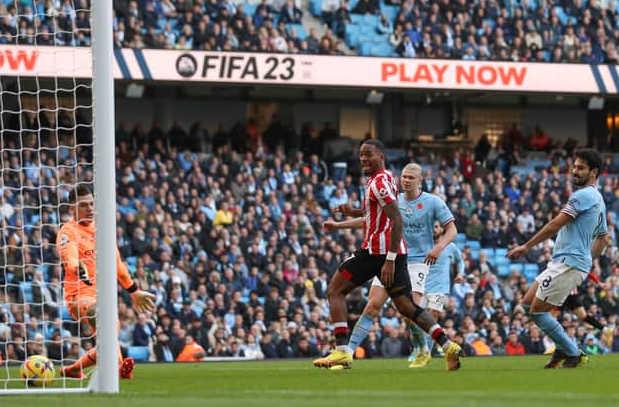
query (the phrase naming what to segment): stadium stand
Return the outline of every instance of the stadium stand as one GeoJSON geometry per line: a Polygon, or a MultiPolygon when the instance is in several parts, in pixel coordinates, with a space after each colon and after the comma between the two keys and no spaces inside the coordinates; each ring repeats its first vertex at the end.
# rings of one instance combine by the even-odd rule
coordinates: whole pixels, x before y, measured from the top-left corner
{"type": "MultiPolygon", "coordinates": [[[[277,0],[242,2],[227,0],[151,0],[143,1],[115,0],[114,41],[115,47],[260,52],[274,52],[329,55],[342,54],[339,44],[342,40],[359,55],[388,57],[392,56],[525,62],[618,63],[617,48],[619,40],[619,2],[603,0],[465,0],[432,2],[425,0],[365,0],[359,1],[311,0],[307,3],[277,0]],[[303,14],[310,15],[329,29],[321,36],[312,28],[308,30],[302,23],[303,14]]],[[[6,16],[0,24],[0,43],[55,45],[72,44],[84,47],[90,43],[90,21],[84,10],[90,0],[37,2],[4,0],[0,6],[0,15],[6,16]],[[63,33],[56,32],[54,27],[63,27],[63,33]]]]}
{"type": "MultiPolygon", "coordinates": [[[[334,182],[332,163],[321,161],[323,143],[333,135],[325,130],[317,138],[301,137],[300,151],[282,147],[290,128],[274,122],[263,135],[247,134],[243,123],[217,134],[202,133],[203,141],[176,125],[166,133],[158,126],[147,132],[142,124],[129,131],[119,126],[117,133],[118,247],[141,288],[152,291],[157,297],[157,312],[141,319],[127,305],[126,297],[119,308],[121,322],[120,341],[129,354],[142,360],[174,360],[190,334],[212,356],[247,356],[253,358],[311,357],[330,349],[325,286],[339,264],[360,243],[361,232],[323,232],[321,225],[334,198],[360,204],[363,181],[353,163],[338,170],[341,178],[334,182]],[[250,335],[261,345],[258,351],[246,341],[250,335]],[[310,346],[298,346],[306,338],[310,346]]],[[[571,186],[564,182],[576,143],[549,143],[545,152],[531,152],[521,149],[528,144],[507,136],[501,145],[475,149],[474,177],[464,177],[463,158],[472,152],[455,151],[428,163],[428,158],[406,149],[404,162],[415,160],[433,170],[425,173],[424,189],[445,198],[456,217],[459,232],[455,243],[461,248],[465,265],[466,283],[454,284],[452,300],[440,319],[452,337],[466,341],[476,335],[502,355],[507,334],[514,329],[524,339],[531,321],[515,310],[532,279],[550,259],[551,242],[534,249],[520,264],[505,259],[508,247],[522,243],[554,213],[569,194],[571,186]],[[465,228],[473,217],[480,218],[484,230],[465,228]],[[522,172],[510,170],[509,165],[527,169],[522,172]],[[481,239],[471,239],[470,233],[481,233],[481,239]],[[486,259],[482,267],[479,263],[482,252],[486,259]]],[[[607,154],[600,187],[608,208],[612,247],[595,263],[593,270],[606,285],[604,289],[586,281],[583,285],[583,303],[587,310],[613,329],[619,313],[619,267],[617,254],[619,183],[617,155],[607,154]]],[[[4,305],[10,302],[32,301],[36,269],[7,268],[3,264],[0,274],[0,352],[16,356],[10,342],[13,336],[27,337],[26,322],[32,316],[39,331],[52,332],[58,329],[69,347],[75,326],[63,326],[58,318],[67,318],[66,309],[45,312],[36,318],[25,307],[4,305]]],[[[16,224],[54,224],[21,206],[47,196],[51,199],[67,198],[24,191],[23,198],[6,188],[2,195],[1,229],[6,241],[18,242],[3,251],[6,264],[20,264],[23,255],[38,263],[55,261],[55,253],[27,249],[38,246],[43,239],[54,242],[57,229],[46,225],[41,234],[29,237],[36,240],[37,246],[18,245],[24,241],[16,224]]],[[[581,326],[567,314],[560,318],[582,344],[585,335],[592,332],[601,352],[619,351],[619,329],[615,333],[576,329],[581,326]]],[[[59,266],[40,270],[52,299],[61,299],[59,266]]],[[[4,165],[12,165],[18,143],[37,143],[32,137],[7,136],[4,165]]],[[[349,307],[362,310],[365,301],[362,288],[351,295],[349,307]]],[[[60,155],[47,157],[46,163],[61,164],[72,158],[60,155]]],[[[4,185],[20,185],[7,170],[4,185]]],[[[400,339],[407,350],[405,330],[400,323],[400,339]]],[[[80,167],[82,178],[89,179],[90,167],[80,167]]],[[[55,178],[53,166],[40,176],[55,178]]],[[[382,326],[375,332],[379,341],[383,338],[382,326]]],[[[87,149],[78,148],[77,155],[88,155],[87,149]]],[[[42,134],[41,146],[50,141],[42,134]]],[[[35,166],[39,157],[30,157],[35,166]]]]}

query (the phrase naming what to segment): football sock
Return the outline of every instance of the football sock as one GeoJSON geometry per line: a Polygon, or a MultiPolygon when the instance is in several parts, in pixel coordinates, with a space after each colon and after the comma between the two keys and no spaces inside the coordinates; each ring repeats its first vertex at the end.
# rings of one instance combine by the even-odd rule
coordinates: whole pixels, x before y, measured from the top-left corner
{"type": "Polygon", "coordinates": [[[414,326],[409,326],[409,330],[411,334],[411,341],[414,348],[418,348],[422,351],[427,348],[425,333],[418,325],[412,325],[414,326]]]}
{"type": "Polygon", "coordinates": [[[355,351],[358,346],[363,342],[368,335],[372,327],[373,323],[373,318],[365,314],[362,314],[356,323],[350,337],[348,344],[349,348],[355,351]]]}
{"type": "Polygon", "coordinates": [[[589,315],[584,319],[584,323],[585,322],[599,330],[603,330],[604,326],[595,318],[589,315]]]}
{"type": "Polygon", "coordinates": [[[75,362],[70,366],[70,370],[73,371],[82,370],[88,367],[95,365],[97,358],[96,349],[92,348],[75,362]]]}
{"type": "MultiPolygon", "coordinates": [[[[441,347],[445,348],[446,345],[448,345],[449,341],[443,330],[439,324],[436,324],[430,328],[428,332],[431,336],[433,340],[437,342],[441,347]]],[[[425,343],[425,339],[424,337],[424,341],[425,343]]]]}
{"type": "Polygon", "coordinates": [[[576,356],[580,354],[579,348],[577,346],[567,335],[562,325],[547,312],[535,312],[531,314],[531,318],[546,335],[553,339],[557,348],[562,350],[569,356],[576,356]]]}
{"type": "Polygon", "coordinates": [[[348,326],[346,322],[337,322],[333,324],[334,327],[333,332],[336,340],[337,350],[344,350],[339,347],[347,346],[348,338],[348,326]]]}

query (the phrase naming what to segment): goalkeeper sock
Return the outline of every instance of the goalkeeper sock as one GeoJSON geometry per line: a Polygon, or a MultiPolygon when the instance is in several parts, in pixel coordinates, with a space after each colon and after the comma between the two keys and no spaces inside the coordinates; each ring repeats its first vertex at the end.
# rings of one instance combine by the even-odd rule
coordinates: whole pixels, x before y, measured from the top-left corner
{"type": "Polygon", "coordinates": [[[356,323],[354,328],[351,334],[348,345],[354,352],[359,345],[363,342],[368,335],[372,327],[373,323],[373,318],[365,314],[362,314],[356,323]]]}
{"type": "Polygon", "coordinates": [[[584,319],[584,323],[585,322],[599,330],[603,330],[604,326],[595,318],[589,315],[584,319]]]}
{"type": "Polygon", "coordinates": [[[91,348],[86,354],[81,357],[68,368],[72,371],[76,371],[85,369],[96,364],[97,356],[95,348],[91,348]]]}

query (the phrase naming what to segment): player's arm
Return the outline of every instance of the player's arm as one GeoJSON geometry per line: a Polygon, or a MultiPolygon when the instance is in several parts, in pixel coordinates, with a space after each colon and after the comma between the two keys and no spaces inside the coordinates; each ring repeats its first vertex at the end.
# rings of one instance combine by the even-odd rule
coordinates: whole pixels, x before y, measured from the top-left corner
{"type": "MultiPolygon", "coordinates": [[[[403,234],[403,221],[396,201],[393,200],[381,208],[390,220],[391,224],[389,248],[388,251],[393,254],[397,254],[400,246],[403,234]]],[[[391,260],[387,259],[385,262],[381,270],[381,279],[383,284],[387,287],[393,284],[395,268],[395,259],[391,260]]]]}
{"type": "Polygon", "coordinates": [[[457,229],[454,223],[453,219],[443,226],[445,230],[443,234],[437,241],[424,260],[425,264],[431,265],[435,264],[438,259],[443,251],[453,240],[457,234],[457,229]]]}
{"type": "Polygon", "coordinates": [[[362,217],[355,218],[337,222],[338,221],[328,220],[323,223],[323,229],[327,230],[336,229],[356,229],[363,228],[364,222],[364,218],[362,217]]]}
{"type": "Polygon", "coordinates": [[[88,270],[85,264],[80,260],[78,243],[73,233],[68,230],[61,230],[58,242],[60,260],[64,267],[66,273],[75,275],[77,279],[90,286],[92,283],[89,278],[88,270]]]}
{"type": "Polygon", "coordinates": [[[607,234],[603,234],[605,235],[599,235],[594,241],[591,250],[591,254],[593,259],[596,259],[600,257],[604,251],[607,246],[608,242],[607,238],[607,234]]]}
{"type": "Polygon", "coordinates": [[[514,248],[508,252],[506,256],[510,258],[517,258],[523,256],[531,248],[557,234],[562,227],[566,225],[575,218],[565,212],[560,212],[556,217],[549,222],[528,241],[524,244],[514,248]]]}
{"type": "Polygon", "coordinates": [[[142,313],[149,311],[153,311],[155,308],[154,301],[157,297],[153,294],[139,289],[137,285],[132,279],[117,249],[116,252],[116,261],[118,280],[121,285],[129,292],[133,302],[133,306],[137,312],[142,313]]]}
{"type": "Polygon", "coordinates": [[[332,212],[337,213],[341,213],[346,216],[355,217],[362,217],[363,215],[363,210],[358,208],[353,208],[350,202],[346,202],[348,203],[340,205],[332,208],[332,212]]]}
{"type": "Polygon", "coordinates": [[[451,246],[455,249],[453,249],[454,253],[454,260],[456,264],[458,272],[454,280],[456,282],[464,283],[465,281],[464,274],[465,276],[465,265],[461,252],[457,247],[453,246],[451,246]]]}

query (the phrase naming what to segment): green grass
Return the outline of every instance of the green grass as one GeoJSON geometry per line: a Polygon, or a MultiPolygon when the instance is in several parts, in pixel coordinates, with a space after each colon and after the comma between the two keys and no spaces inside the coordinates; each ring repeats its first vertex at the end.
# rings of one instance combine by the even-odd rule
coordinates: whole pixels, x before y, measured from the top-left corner
{"type": "Polygon", "coordinates": [[[427,368],[419,370],[408,369],[406,360],[371,360],[355,361],[353,370],[337,371],[318,370],[307,361],[237,362],[208,362],[192,364],[141,364],[137,366],[133,380],[121,382],[121,395],[82,394],[0,397],[0,406],[74,406],[89,407],[130,405],[134,407],[229,406],[290,406],[294,407],[315,406],[425,406],[471,406],[486,405],[496,407],[506,406],[543,407],[579,405],[619,405],[619,390],[617,368],[619,364],[619,355],[590,357],[589,363],[576,369],[542,370],[547,357],[505,357],[464,359],[462,370],[455,372],[445,372],[443,359],[434,359],[427,368]]]}

